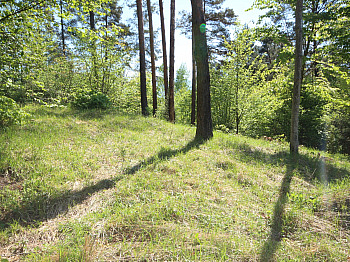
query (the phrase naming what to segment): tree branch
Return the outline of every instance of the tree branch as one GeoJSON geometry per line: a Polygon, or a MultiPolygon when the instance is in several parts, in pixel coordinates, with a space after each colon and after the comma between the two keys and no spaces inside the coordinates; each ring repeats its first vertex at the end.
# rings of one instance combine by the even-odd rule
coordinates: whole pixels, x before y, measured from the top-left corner
{"type": "Polygon", "coordinates": [[[29,10],[34,8],[39,5],[45,2],[45,0],[43,0],[38,2],[23,8],[18,10],[13,13],[7,15],[1,18],[0,19],[0,23],[1,23],[6,20],[21,13],[29,10]]]}

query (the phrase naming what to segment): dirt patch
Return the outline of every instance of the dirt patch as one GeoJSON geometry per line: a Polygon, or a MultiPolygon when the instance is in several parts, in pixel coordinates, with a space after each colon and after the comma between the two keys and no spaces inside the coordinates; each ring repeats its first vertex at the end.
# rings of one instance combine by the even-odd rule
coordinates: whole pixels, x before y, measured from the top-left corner
{"type": "Polygon", "coordinates": [[[125,242],[123,241],[132,242],[148,242],[158,238],[167,234],[167,232],[164,228],[160,228],[149,225],[120,225],[116,226],[111,226],[108,233],[110,242],[125,242]]]}
{"type": "Polygon", "coordinates": [[[0,191],[4,189],[4,188],[8,188],[11,190],[21,190],[23,189],[22,184],[22,179],[19,172],[10,167],[6,167],[8,168],[2,169],[0,171],[0,191]]]}

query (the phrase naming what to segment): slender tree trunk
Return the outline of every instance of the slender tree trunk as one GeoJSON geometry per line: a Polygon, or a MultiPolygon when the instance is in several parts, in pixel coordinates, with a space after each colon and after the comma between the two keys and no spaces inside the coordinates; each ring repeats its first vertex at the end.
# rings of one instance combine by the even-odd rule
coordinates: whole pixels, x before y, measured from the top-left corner
{"type": "Polygon", "coordinates": [[[64,56],[66,56],[66,50],[65,39],[64,28],[63,11],[63,2],[64,1],[60,0],[60,8],[61,20],[60,18],[61,22],[61,33],[62,47],[62,51],[64,56]]]}
{"type": "Polygon", "coordinates": [[[144,34],[143,23],[142,4],[142,0],[136,0],[137,6],[138,27],[139,37],[139,41],[140,63],[140,78],[141,100],[141,105],[142,115],[146,116],[148,115],[147,106],[148,108],[147,101],[146,78],[146,72],[145,53],[144,34]]]}
{"type": "Polygon", "coordinates": [[[167,60],[166,41],[165,29],[164,16],[163,4],[162,0],[159,0],[160,16],[161,27],[162,41],[163,61],[163,65],[164,83],[165,101],[165,105],[167,114],[166,114],[168,119],[168,71],[167,60]]]}
{"type": "Polygon", "coordinates": [[[95,30],[95,16],[93,11],[89,11],[90,23],[90,28],[91,30],[95,30]]]}
{"type": "Polygon", "coordinates": [[[236,121],[235,120],[236,124],[236,134],[239,134],[239,70],[237,67],[236,76],[236,89],[235,104],[235,108],[236,108],[235,113],[236,117],[235,115],[236,121]]]}
{"type": "Polygon", "coordinates": [[[300,97],[300,92],[302,81],[302,61],[303,57],[302,52],[302,26],[303,4],[303,0],[297,0],[296,4],[295,19],[295,33],[296,37],[295,54],[294,82],[292,104],[291,119],[291,126],[290,149],[291,154],[298,154],[298,148],[299,144],[298,133],[299,115],[300,97]]]}
{"type": "MultiPolygon", "coordinates": [[[[94,89],[98,89],[98,80],[97,61],[96,45],[94,40],[92,43],[92,51],[91,49],[92,55],[92,82],[91,80],[92,88],[94,89]]],[[[89,11],[90,23],[90,29],[91,31],[95,31],[95,18],[94,11],[89,11]]]]}
{"type": "Polygon", "coordinates": [[[170,33],[170,51],[169,72],[169,121],[171,122],[175,122],[175,118],[174,99],[174,80],[175,76],[174,63],[175,57],[174,53],[175,43],[175,0],[171,0],[171,12],[170,33]]]}
{"type": "Polygon", "coordinates": [[[196,74],[197,74],[195,58],[194,53],[194,47],[195,49],[193,30],[192,31],[192,85],[191,104],[191,125],[195,125],[196,117],[196,93],[197,81],[196,74]]]}
{"type": "Polygon", "coordinates": [[[201,139],[208,139],[212,137],[213,133],[211,113],[210,90],[210,80],[208,58],[208,51],[205,32],[205,23],[203,5],[202,0],[191,0],[192,8],[192,25],[194,34],[195,48],[195,55],[197,67],[197,89],[197,121],[196,138],[201,139]]]}
{"type": "Polygon", "coordinates": [[[147,5],[149,21],[150,42],[151,56],[151,61],[152,81],[152,88],[153,108],[153,116],[157,115],[156,114],[157,108],[157,98],[156,79],[156,74],[155,61],[154,42],[153,24],[152,17],[152,13],[150,0],[147,0],[147,5]]]}
{"type": "Polygon", "coordinates": [[[108,40],[108,36],[107,32],[108,28],[108,14],[106,9],[106,13],[104,18],[105,20],[105,51],[104,62],[104,66],[102,67],[103,73],[102,81],[101,86],[101,92],[104,93],[106,92],[105,88],[107,80],[107,69],[108,51],[108,43],[107,45],[108,40]]]}

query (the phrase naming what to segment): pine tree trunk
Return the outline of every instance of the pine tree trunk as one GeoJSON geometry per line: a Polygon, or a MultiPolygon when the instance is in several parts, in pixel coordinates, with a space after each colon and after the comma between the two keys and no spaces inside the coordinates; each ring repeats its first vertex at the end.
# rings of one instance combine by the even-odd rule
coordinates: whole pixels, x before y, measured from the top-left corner
{"type": "Polygon", "coordinates": [[[168,71],[167,60],[166,41],[165,29],[164,16],[163,4],[162,0],[159,0],[160,17],[161,27],[162,41],[163,61],[164,86],[165,98],[165,103],[167,115],[167,119],[168,117],[168,92],[168,71]]]}
{"type": "Polygon", "coordinates": [[[150,0],[147,0],[147,5],[149,21],[150,42],[151,56],[151,61],[152,81],[152,88],[153,108],[153,116],[157,115],[156,114],[157,108],[157,98],[156,79],[155,59],[154,44],[154,37],[153,28],[152,13],[150,0]]]}
{"type": "Polygon", "coordinates": [[[148,115],[147,106],[148,108],[147,101],[146,78],[146,71],[145,54],[144,33],[143,25],[142,4],[142,0],[136,0],[137,6],[138,27],[139,39],[140,64],[140,78],[141,100],[141,105],[142,115],[146,116],[148,115]]]}
{"type": "Polygon", "coordinates": [[[175,56],[174,52],[175,44],[175,0],[171,0],[171,10],[170,35],[170,51],[169,72],[169,121],[171,122],[175,122],[175,118],[174,99],[174,83],[175,73],[174,64],[175,56]]]}
{"type": "Polygon", "coordinates": [[[195,125],[196,117],[196,94],[197,80],[196,75],[197,73],[195,60],[194,53],[194,37],[192,33],[192,85],[191,104],[191,125],[195,125]]]}
{"type": "Polygon", "coordinates": [[[296,37],[295,54],[294,82],[292,104],[291,119],[291,126],[290,149],[291,154],[298,154],[298,148],[299,144],[298,133],[299,115],[300,97],[300,92],[302,81],[302,57],[303,59],[302,52],[302,26],[303,4],[303,0],[297,0],[296,4],[295,19],[295,33],[296,37]]]}
{"type": "MultiPolygon", "coordinates": [[[[98,79],[97,62],[97,58],[96,45],[94,40],[93,39],[91,51],[92,57],[92,78],[90,82],[92,89],[98,90],[99,89],[98,84],[98,79]]],[[[90,29],[91,31],[95,31],[95,16],[94,11],[89,11],[90,25],[90,29]]]]}
{"type": "Polygon", "coordinates": [[[105,26],[105,48],[104,53],[105,51],[104,58],[104,66],[102,67],[103,73],[101,85],[101,91],[102,93],[106,93],[107,92],[105,86],[106,88],[107,77],[107,73],[108,69],[107,69],[108,51],[108,43],[107,45],[108,39],[108,32],[107,34],[108,26],[108,17],[107,10],[104,18],[105,26]]]}
{"type": "Polygon", "coordinates": [[[203,5],[202,0],[192,0],[192,25],[194,34],[195,48],[195,56],[197,67],[197,120],[196,139],[208,139],[212,137],[213,133],[211,113],[210,90],[210,80],[208,58],[208,51],[205,32],[205,23],[203,5]]]}
{"type": "Polygon", "coordinates": [[[61,33],[62,47],[62,51],[64,56],[66,56],[66,50],[65,39],[64,28],[63,11],[63,2],[64,1],[60,0],[60,6],[61,22],[61,33]]]}

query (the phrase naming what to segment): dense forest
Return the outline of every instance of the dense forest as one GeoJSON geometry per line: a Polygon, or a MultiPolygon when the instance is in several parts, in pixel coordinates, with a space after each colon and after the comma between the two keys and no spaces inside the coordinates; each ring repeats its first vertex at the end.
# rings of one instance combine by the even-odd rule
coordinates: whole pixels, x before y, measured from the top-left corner
{"type": "MultiPolygon", "coordinates": [[[[205,1],[202,19],[198,12],[193,14],[181,10],[175,22],[175,3],[171,3],[170,56],[167,61],[165,31],[169,30],[162,22],[161,35],[154,34],[152,19],[164,18],[162,1],[155,3],[136,1],[137,5],[128,6],[136,12],[130,25],[122,21],[124,5],[119,1],[20,1],[12,0],[0,2],[0,43],[1,47],[0,70],[0,126],[7,126],[25,119],[25,114],[21,109],[26,103],[37,103],[51,107],[69,106],[80,109],[97,108],[104,109],[113,108],[119,112],[140,113],[167,119],[172,122],[194,124],[201,119],[203,112],[213,121],[203,129],[211,128],[258,138],[266,136],[275,139],[289,141],[291,133],[291,118],[296,35],[295,30],[296,1],[256,1],[252,8],[266,10],[254,27],[240,24],[233,7],[224,9],[222,5],[223,1],[205,1]],[[195,42],[196,36],[198,50],[207,49],[208,70],[202,67],[206,63],[200,52],[193,51],[193,73],[191,77],[186,66],[181,66],[174,74],[174,30],[180,30],[195,42]],[[197,36],[191,22],[200,24],[197,36]],[[202,89],[210,80],[210,94],[202,89]],[[205,40],[200,40],[201,35],[205,36],[208,44],[198,46],[205,40]],[[155,60],[163,60],[163,65],[156,67],[155,60]],[[197,102],[200,112],[195,112],[197,102]]],[[[350,111],[349,44],[350,6],[347,0],[326,1],[308,0],[303,3],[302,15],[303,21],[301,78],[299,120],[299,140],[302,145],[332,152],[350,153],[350,111]]]]}

